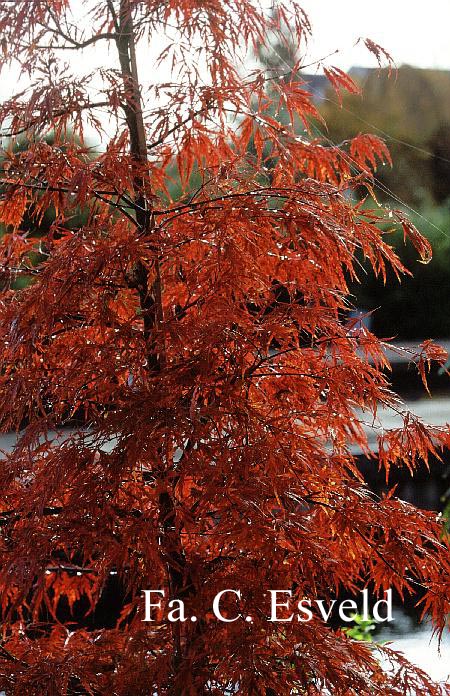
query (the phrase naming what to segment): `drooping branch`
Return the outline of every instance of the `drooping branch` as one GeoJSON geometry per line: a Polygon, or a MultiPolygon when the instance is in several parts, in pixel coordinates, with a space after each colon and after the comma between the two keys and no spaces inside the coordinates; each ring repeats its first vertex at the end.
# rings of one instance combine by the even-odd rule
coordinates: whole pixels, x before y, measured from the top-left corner
{"type": "Polygon", "coordinates": [[[81,50],[95,44],[99,41],[106,40],[115,40],[117,34],[110,32],[108,32],[91,36],[90,38],[80,42],[63,33],[61,30],[49,30],[57,36],[62,38],[70,43],[70,45],[54,45],[42,46],[38,45],[37,48],[57,50],[81,50]]]}
{"type": "MultiPolygon", "coordinates": [[[[71,114],[75,112],[81,113],[83,111],[99,108],[101,108],[109,106],[109,102],[105,101],[100,101],[96,102],[91,102],[84,104],[72,104],[69,109],[59,110],[52,114],[52,118],[57,118],[70,117],[71,114]]],[[[2,131],[0,131],[0,138],[16,137],[16,136],[21,135],[29,131],[38,125],[42,128],[43,122],[42,115],[38,114],[36,117],[16,128],[2,131]]],[[[50,123],[50,119],[48,119],[48,123],[50,123]]]]}
{"type": "Polygon", "coordinates": [[[47,5],[47,11],[55,26],[55,28],[48,26],[50,25],[45,26],[46,31],[48,31],[59,38],[61,38],[71,44],[71,48],[77,50],[85,48],[101,40],[111,40],[116,38],[116,34],[113,32],[101,32],[90,37],[87,40],[79,41],[71,36],[68,32],[64,30],[58,17],[52,10],[49,2],[47,5]]]}

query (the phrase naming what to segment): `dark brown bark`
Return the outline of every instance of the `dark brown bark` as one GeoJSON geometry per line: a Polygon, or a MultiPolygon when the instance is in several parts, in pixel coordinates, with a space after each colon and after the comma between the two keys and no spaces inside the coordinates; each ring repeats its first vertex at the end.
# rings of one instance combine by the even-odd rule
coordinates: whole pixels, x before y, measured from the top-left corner
{"type": "MultiPolygon", "coordinates": [[[[120,0],[119,31],[116,40],[125,94],[124,111],[130,139],[130,151],[136,163],[134,202],[136,220],[139,226],[139,233],[151,239],[154,223],[152,213],[151,192],[147,189],[140,171],[147,162],[147,148],[137,65],[133,21],[128,0],[120,0]]],[[[170,462],[164,463],[161,451],[161,465],[160,482],[166,482],[166,490],[159,495],[159,527],[161,531],[161,553],[167,565],[168,581],[170,596],[174,598],[181,598],[192,592],[192,582],[186,567],[186,561],[176,523],[176,510],[172,491],[176,481],[171,483],[168,477],[170,462]]],[[[150,248],[153,254],[152,263],[154,281],[149,283],[149,268],[143,261],[139,261],[134,267],[129,277],[129,286],[138,289],[144,324],[144,335],[148,349],[148,369],[156,373],[161,372],[165,364],[165,356],[163,351],[157,352],[155,334],[161,327],[163,320],[162,286],[159,255],[157,247],[150,243],[150,248]]],[[[172,624],[174,645],[173,668],[175,683],[183,657],[183,644],[180,621],[172,624]]],[[[173,686],[172,693],[176,696],[182,696],[183,687],[173,686]]]]}

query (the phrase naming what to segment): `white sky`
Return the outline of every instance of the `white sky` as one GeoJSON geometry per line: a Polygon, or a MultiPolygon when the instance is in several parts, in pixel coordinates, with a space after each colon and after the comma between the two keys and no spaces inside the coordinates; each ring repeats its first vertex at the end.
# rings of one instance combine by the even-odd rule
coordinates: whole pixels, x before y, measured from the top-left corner
{"type": "Polygon", "coordinates": [[[420,67],[450,69],[450,0],[344,0],[299,0],[312,22],[314,41],[310,44],[308,55],[313,58],[318,58],[336,49],[340,49],[340,53],[328,60],[344,70],[353,65],[374,66],[374,59],[362,46],[352,47],[360,36],[369,38],[383,46],[393,57],[399,67],[403,62],[420,67]]]}

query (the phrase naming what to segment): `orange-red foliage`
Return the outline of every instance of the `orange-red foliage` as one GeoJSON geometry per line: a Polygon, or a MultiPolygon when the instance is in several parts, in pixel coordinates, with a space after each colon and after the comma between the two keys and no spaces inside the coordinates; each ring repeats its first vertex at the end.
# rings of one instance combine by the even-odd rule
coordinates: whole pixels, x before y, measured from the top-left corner
{"type": "MultiPolygon", "coordinates": [[[[294,587],[296,597],[326,598],[367,585],[373,590],[423,588],[424,606],[441,632],[449,609],[449,557],[437,518],[392,497],[377,499],[358,476],[350,445],[368,446],[354,411],[360,407],[374,414],[380,404],[403,408],[386,380],[384,345],[366,329],[353,327],[341,319],[347,307],[347,279],[355,276],[355,254],[362,253],[382,276],[389,265],[400,275],[404,269],[378,226],[386,213],[352,204],[351,190],[371,182],[371,169],[389,153],[374,136],[361,136],[339,149],[319,140],[298,137],[295,126],[316,114],[307,87],[298,77],[280,80],[257,70],[246,76],[234,61],[240,49],[266,43],[279,22],[289,26],[297,43],[309,33],[308,21],[297,4],[289,2],[269,19],[253,0],[89,0],[85,24],[71,19],[71,0],[18,0],[0,3],[1,63],[17,62],[32,75],[29,87],[0,106],[3,132],[28,135],[29,148],[21,153],[8,152],[2,164],[0,213],[8,233],[1,238],[0,419],[3,430],[20,429],[19,445],[0,462],[0,591],[4,624],[0,649],[0,686],[8,695],[57,694],[223,694],[234,684],[240,694],[438,694],[438,687],[397,655],[392,672],[383,672],[370,645],[353,641],[316,618],[311,623],[271,624],[264,615],[266,589],[294,587]],[[195,623],[143,623],[142,589],[166,587],[203,619],[195,623]],[[151,43],[165,29],[175,37],[160,59],[173,64],[173,80],[140,90],[138,80],[149,68],[144,52],[139,66],[134,45],[151,43]],[[245,611],[255,622],[218,623],[205,611],[219,589],[240,587],[245,611]],[[89,158],[85,145],[65,132],[69,124],[78,136],[87,125],[101,129],[105,111],[118,128],[101,153],[89,158]],[[109,42],[103,70],[77,78],[64,60],[78,50],[99,50],[109,42]],[[43,239],[24,234],[20,224],[25,210],[38,221],[50,205],[56,209],[56,221],[43,239]],[[100,621],[98,611],[112,578],[117,579],[119,619],[100,621]],[[183,189],[179,199],[171,200],[167,175],[176,161],[183,189]],[[23,272],[34,281],[21,291],[11,289],[11,279],[23,272]],[[68,223],[81,206],[87,213],[87,223],[75,230],[68,223]],[[41,138],[54,131],[54,146],[41,138]],[[72,427],[59,440],[53,433],[72,427]],[[194,190],[192,171],[202,184],[194,190]]],[[[406,413],[404,429],[383,435],[380,458],[386,469],[401,462],[410,468],[449,441],[446,429],[429,429],[406,413]]],[[[400,212],[397,219],[425,259],[430,249],[400,212]]],[[[436,347],[426,342],[418,359],[424,380],[428,359],[446,360],[436,347]]],[[[329,65],[328,77],[337,89],[357,87],[343,73],[329,65]]],[[[379,59],[383,49],[366,40],[379,59]]]]}

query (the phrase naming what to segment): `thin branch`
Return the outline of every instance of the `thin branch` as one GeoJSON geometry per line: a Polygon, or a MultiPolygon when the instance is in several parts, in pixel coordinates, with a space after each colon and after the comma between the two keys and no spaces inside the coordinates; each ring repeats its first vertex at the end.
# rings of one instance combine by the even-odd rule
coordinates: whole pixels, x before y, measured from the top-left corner
{"type": "Polygon", "coordinates": [[[69,41],[73,45],[67,46],[50,46],[46,47],[55,50],[78,50],[83,49],[101,40],[115,40],[117,34],[110,32],[106,32],[101,34],[95,35],[84,41],[78,42],[70,37],[58,33],[60,32],[53,31],[54,34],[62,36],[65,40],[69,41]]]}
{"type": "MultiPolygon", "coordinates": [[[[20,187],[33,190],[64,193],[69,193],[73,194],[76,193],[76,189],[63,186],[53,186],[45,183],[41,184],[35,184],[23,182],[0,179],[0,185],[20,187]]],[[[117,196],[117,191],[101,190],[100,192],[94,189],[89,192],[93,195],[100,195],[117,196]]]]}
{"type": "MultiPolygon", "coordinates": [[[[259,196],[269,198],[277,198],[286,199],[292,197],[288,194],[296,194],[300,193],[299,187],[262,187],[241,192],[223,194],[223,195],[194,203],[183,204],[176,207],[165,210],[154,210],[153,213],[156,216],[160,216],[175,213],[182,210],[191,210],[198,207],[204,206],[211,203],[219,202],[223,202],[227,200],[238,198],[243,198],[247,197],[252,198],[259,196]]],[[[278,209],[276,212],[281,213],[278,209]]]]}
{"type": "MultiPolygon", "coordinates": [[[[136,227],[140,228],[139,224],[133,216],[120,204],[108,199],[104,198],[104,196],[116,196],[123,199],[130,207],[134,208],[134,204],[129,201],[126,196],[114,191],[105,190],[99,191],[95,189],[91,190],[91,194],[100,201],[117,209],[136,227]]],[[[0,178],[0,184],[8,186],[14,186],[17,188],[23,187],[21,188],[36,190],[46,192],[76,194],[76,190],[62,186],[58,187],[54,186],[28,183],[14,181],[14,182],[2,180],[0,178]]]]}
{"type": "Polygon", "coordinates": [[[247,378],[253,374],[257,370],[261,367],[261,365],[277,358],[280,356],[299,350],[296,346],[295,348],[291,348],[287,349],[271,354],[261,357],[253,366],[249,367],[245,373],[244,378],[247,378]]]}
{"type": "Polygon", "coordinates": [[[0,273],[6,273],[13,276],[20,274],[27,275],[38,275],[42,272],[40,269],[24,267],[23,268],[17,267],[10,267],[3,265],[0,268],[0,273]]]}
{"type": "Polygon", "coordinates": [[[168,137],[181,128],[197,116],[205,112],[210,108],[211,104],[209,101],[206,105],[197,111],[190,114],[184,119],[180,122],[174,125],[173,127],[166,131],[166,133],[157,140],[147,145],[147,149],[150,150],[164,143],[167,137],[168,137]]]}
{"type": "Polygon", "coordinates": [[[107,0],[107,5],[112,17],[112,18],[116,33],[120,35],[120,27],[117,14],[114,7],[113,2],[112,0],[107,0]]]}
{"type": "Polygon", "coordinates": [[[140,230],[140,226],[136,219],[132,217],[124,207],[119,204],[112,201],[104,198],[100,193],[94,191],[93,194],[97,199],[117,209],[135,226],[140,230]]]}
{"type": "Polygon", "coordinates": [[[7,659],[21,665],[25,667],[29,667],[28,663],[16,657],[11,653],[2,645],[0,645],[0,651],[6,658],[7,659]]]}
{"type": "MultiPolygon", "coordinates": [[[[49,50],[53,51],[58,50],[80,50],[95,43],[99,40],[106,39],[115,40],[115,34],[111,33],[105,33],[90,37],[88,40],[81,42],[77,42],[71,41],[71,45],[60,45],[51,43],[45,44],[40,43],[32,45],[34,49],[43,50],[49,50]]],[[[25,43],[18,43],[17,45],[20,49],[24,50],[29,48],[29,44],[25,43]]],[[[58,34],[53,29],[47,29],[53,33],[58,34]]]]}
{"type": "MultiPolygon", "coordinates": [[[[73,113],[78,113],[85,110],[110,106],[110,101],[102,101],[100,102],[92,102],[85,104],[74,105],[69,109],[58,111],[52,114],[52,118],[60,118],[64,116],[69,116],[73,113]]],[[[33,119],[16,130],[12,131],[0,131],[0,137],[14,137],[23,134],[38,124],[42,127],[43,123],[42,115],[38,115],[33,119]]]]}
{"type": "Polygon", "coordinates": [[[106,32],[95,35],[84,41],[80,42],[75,39],[63,30],[60,22],[57,16],[52,10],[50,6],[46,8],[57,29],[44,25],[45,29],[58,37],[62,38],[70,43],[74,49],[82,49],[100,40],[109,40],[116,39],[116,34],[111,32],[106,32]]]}
{"type": "Polygon", "coordinates": [[[46,566],[46,572],[73,572],[79,574],[85,574],[98,573],[98,570],[91,568],[86,568],[81,566],[62,564],[51,566],[46,566]]]}

